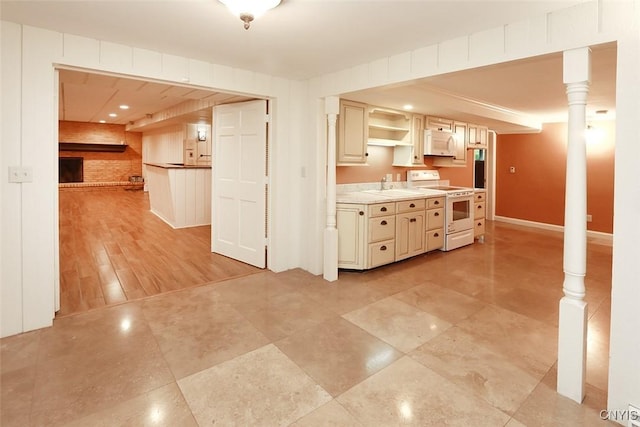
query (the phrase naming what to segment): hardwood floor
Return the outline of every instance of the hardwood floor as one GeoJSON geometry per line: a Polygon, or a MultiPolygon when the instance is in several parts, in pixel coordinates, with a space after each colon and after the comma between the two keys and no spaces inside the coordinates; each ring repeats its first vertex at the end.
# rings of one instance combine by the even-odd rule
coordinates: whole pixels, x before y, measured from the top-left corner
{"type": "Polygon", "coordinates": [[[250,265],[210,252],[210,226],[173,229],[149,211],[148,193],[117,188],[91,191],[59,191],[60,233],[60,275],[61,307],[56,316],[62,316],[154,295],[256,273],[261,270],[250,265]]]}

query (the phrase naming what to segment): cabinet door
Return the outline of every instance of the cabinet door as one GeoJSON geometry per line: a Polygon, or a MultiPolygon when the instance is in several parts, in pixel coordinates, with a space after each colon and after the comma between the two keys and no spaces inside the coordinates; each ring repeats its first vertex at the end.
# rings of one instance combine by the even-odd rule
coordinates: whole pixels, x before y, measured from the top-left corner
{"type": "Polygon", "coordinates": [[[487,148],[488,144],[488,127],[484,126],[478,126],[477,135],[477,145],[481,148],[487,148]]]}
{"type": "Polygon", "coordinates": [[[462,163],[466,163],[467,147],[467,124],[460,122],[454,122],[453,127],[453,132],[456,136],[456,146],[454,158],[454,161],[462,163]]]}
{"type": "Polygon", "coordinates": [[[364,261],[366,241],[365,228],[365,207],[361,205],[347,204],[338,204],[337,209],[338,249],[338,267],[342,268],[359,269],[364,269],[364,261]]]}
{"type": "Polygon", "coordinates": [[[367,119],[367,108],[366,104],[359,103],[345,100],[341,100],[338,127],[338,138],[336,150],[338,164],[359,164],[366,163],[367,157],[368,124],[367,119]]]}
{"type": "Polygon", "coordinates": [[[420,115],[412,115],[412,130],[411,134],[413,150],[412,164],[417,165],[424,166],[424,128],[425,130],[424,121],[424,116],[420,115]]]}
{"type": "Polygon", "coordinates": [[[427,116],[426,128],[430,129],[450,131],[453,131],[453,120],[449,119],[431,116],[427,116]]]}
{"type": "Polygon", "coordinates": [[[420,254],[424,252],[425,246],[424,242],[425,238],[425,211],[415,212],[396,215],[396,249],[395,257],[396,261],[420,254]]]}

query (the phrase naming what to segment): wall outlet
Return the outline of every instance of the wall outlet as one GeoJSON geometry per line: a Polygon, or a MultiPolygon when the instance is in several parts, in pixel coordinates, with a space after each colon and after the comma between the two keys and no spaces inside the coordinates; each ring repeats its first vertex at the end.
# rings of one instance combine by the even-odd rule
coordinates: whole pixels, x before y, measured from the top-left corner
{"type": "Polygon", "coordinates": [[[591,214],[587,214],[586,217],[586,221],[588,222],[592,222],[592,216],[591,214]]]}
{"type": "Polygon", "coordinates": [[[16,166],[12,167],[9,167],[9,183],[18,183],[33,182],[33,173],[31,167],[23,167],[16,166]]]}

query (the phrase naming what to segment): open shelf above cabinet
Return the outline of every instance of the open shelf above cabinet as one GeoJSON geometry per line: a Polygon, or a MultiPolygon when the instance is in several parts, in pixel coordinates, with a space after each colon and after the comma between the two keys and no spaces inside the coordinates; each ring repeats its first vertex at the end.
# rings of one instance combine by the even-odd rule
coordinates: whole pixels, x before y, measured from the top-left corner
{"type": "Polygon", "coordinates": [[[376,145],[391,146],[411,144],[411,115],[398,111],[377,107],[370,107],[368,121],[368,131],[369,135],[368,142],[369,145],[376,145]]]}

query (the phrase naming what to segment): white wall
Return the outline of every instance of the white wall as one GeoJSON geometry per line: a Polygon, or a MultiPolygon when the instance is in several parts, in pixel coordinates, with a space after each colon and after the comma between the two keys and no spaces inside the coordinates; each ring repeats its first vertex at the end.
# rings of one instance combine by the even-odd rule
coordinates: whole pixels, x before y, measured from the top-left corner
{"type": "Polygon", "coordinates": [[[183,148],[183,141],[186,136],[185,131],[185,125],[181,124],[174,125],[152,130],[152,131],[143,132],[142,138],[143,150],[143,163],[182,163],[184,151],[183,148]]]}
{"type": "MultiPolygon", "coordinates": [[[[58,254],[57,225],[58,192],[57,187],[57,88],[53,66],[60,65],[183,84],[186,79],[195,85],[216,90],[273,99],[274,120],[271,127],[271,183],[282,191],[272,191],[270,225],[269,268],[276,272],[300,266],[299,237],[289,231],[292,223],[299,223],[301,205],[291,200],[289,187],[300,188],[299,159],[293,158],[290,147],[300,145],[300,127],[288,125],[291,106],[304,105],[305,84],[266,75],[138,48],[30,27],[2,21],[1,59],[2,63],[2,166],[6,176],[8,166],[24,166],[33,168],[33,183],[10,184],[4,179],[1,184],[2,224],[2,250],[0,254],[1,296],[0,336],[6,336],[51,325],[54,314],[54,291],[57,278],[55,262],[58,254]]],[[[300,149],[296,148],[292,154],[296,156],[300,149]]]]}
{"type": "MultiPolygon", "coordinates": [[[[614,268],[612,298],[612,318],[609,409],[626,409],[629,402],[640,406],[640,370],[638,366],[640,350],[640,318],[636,313],[640,303],[640,286],[635,278],[640,277],[640,264],[637,260],[636,247],[640,239],[640,180],[637,175],[637,166],[640,162],[640,129],[637,125],[640,118],[640,89],[637,77],[640,73],[640,16],[640,1],[601,0],[588,2],[553,13],[462,37],[412,51],[400,53],[313,79],[310,83],[310,106],[324,97],[451,72],[619,40],[618,52],[616,158],[614,245],[614,268]]],[[[318,106],[317,135],[318,161],[313,169],[321,176],[317,182],[324,181],[324,159],[321,155],[325,140],[326,119],[318,106]]],[[[308,265],[321,265],[322,255],[311,245],[320,246],[324,226],[324,216],[318,221],[304,251],[317,259],[308,265]]],[[[317,191],[317,209],[323,209],[323,192],[317,191]]]]}

